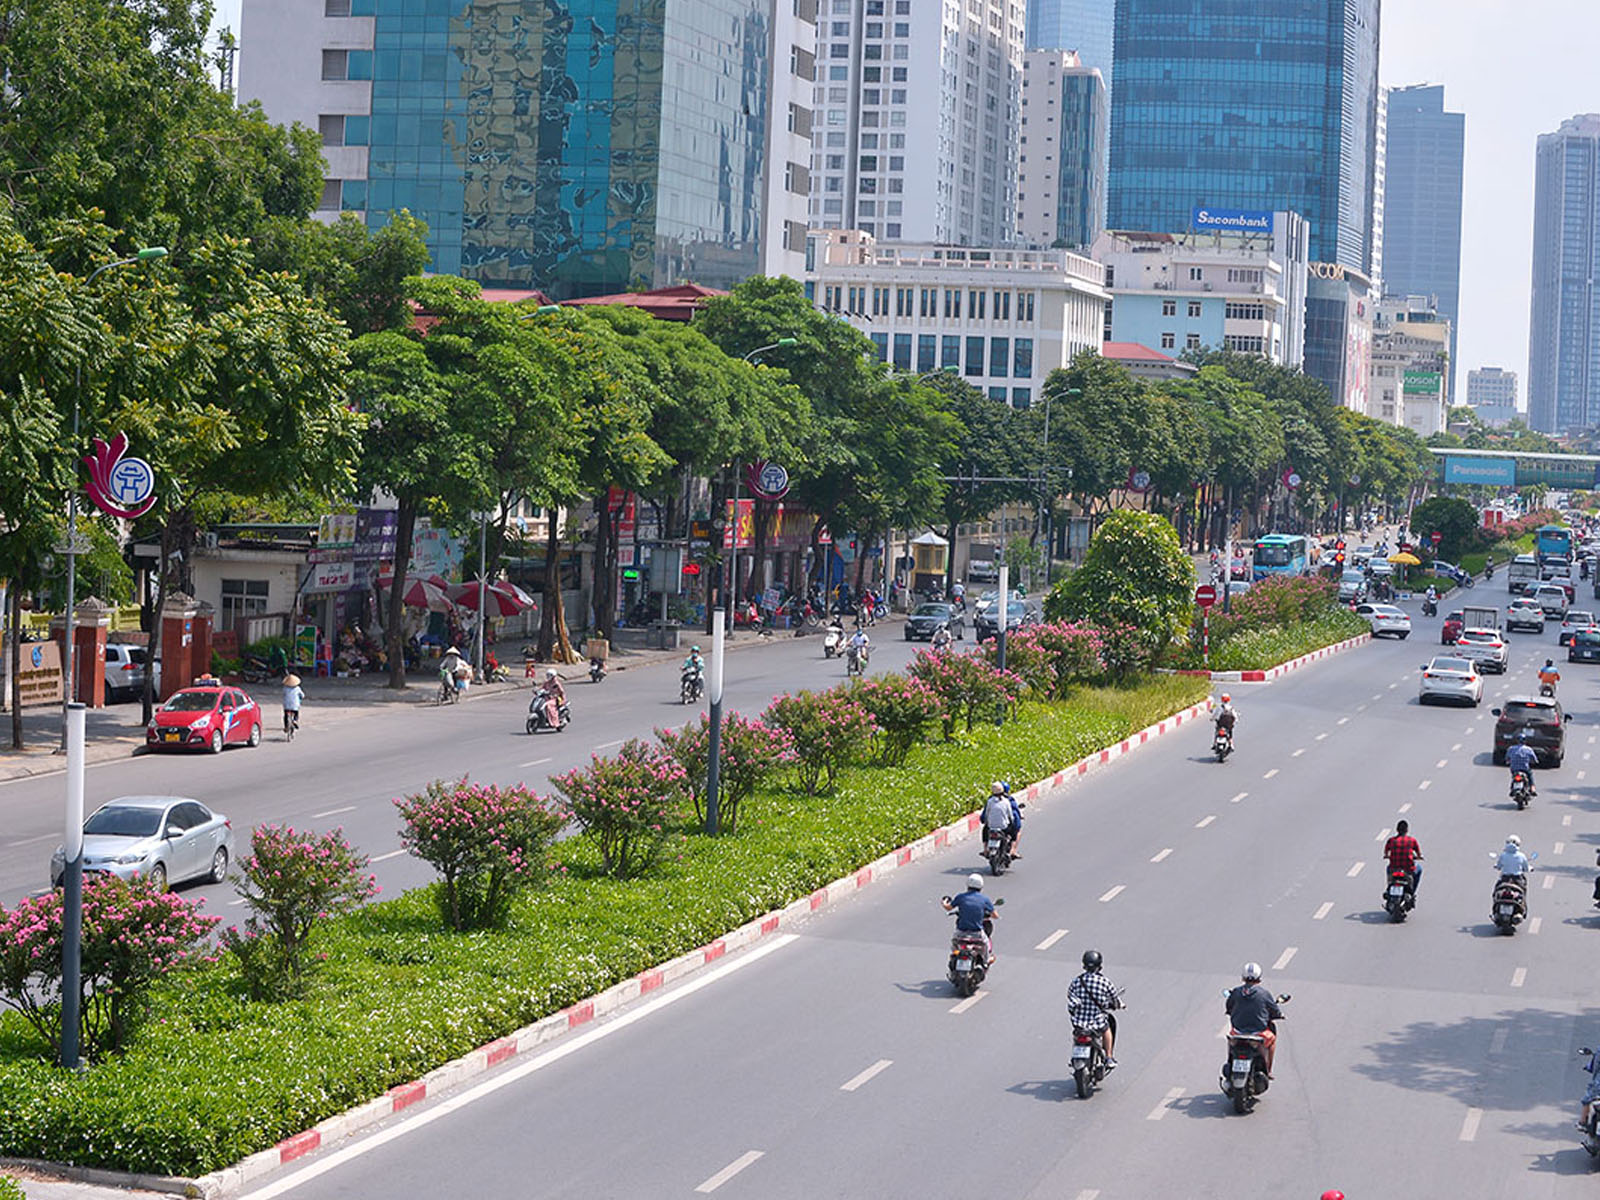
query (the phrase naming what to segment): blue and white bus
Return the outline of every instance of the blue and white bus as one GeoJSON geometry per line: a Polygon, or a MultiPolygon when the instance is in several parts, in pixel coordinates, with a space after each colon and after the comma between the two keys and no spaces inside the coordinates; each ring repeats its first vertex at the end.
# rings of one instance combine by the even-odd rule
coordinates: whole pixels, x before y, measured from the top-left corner
{"type": "Polygon", "coordinates": [[[1254,544],[1252,580],[1260,580],[1273,575],[1302,576],[1309,570],[1308,540],[1303,535],[1287,534],[1270,534],[1257,539],[1254,544]]]}
{"type": "Polygon", "coordinates": [[[1572,549],[1572,533],[1568,527],[1551,524],[1539,527],[1536,532],[1536,551],[1541,561],[1548,557],[1564,557],[1571,563],[1572,549]]]}

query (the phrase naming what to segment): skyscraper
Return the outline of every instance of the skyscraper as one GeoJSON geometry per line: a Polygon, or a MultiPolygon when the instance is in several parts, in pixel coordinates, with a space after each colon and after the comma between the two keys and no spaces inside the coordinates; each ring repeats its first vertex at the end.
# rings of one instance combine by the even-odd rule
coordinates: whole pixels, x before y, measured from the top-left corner
{"type": "Polygon", "coordinates": [[[326,217],[353,210],[378,227],[402,207],[428,222],[431,269],[501,286],[537,287],[560,299],[692,281],[723,287],[761,271],[803,274],[814,6],[787,0],[567,0],[563,5],[452,0],[243,0],[239,99],[259,101],[274,121],[298,120],[321,130],[329,171],[321,207],[326,217]]]}
{"type": "Polygon", "coordinates": [[[1453,384],[1459,310],[1464,114],[1445,112],[1443,86],[1421,85],[1388,89],[1385,172],[1383,289],[1390,295],[1430,295],[1437,298],[1438,314],[1451,322],[1451,368],[1447,373],[1447,385],[1453,384]]]}
{"type": "Polygon", "coordinates": [[[1105,87],[1099,70],[1082,66],[1073,50],[1030,50],[1023,58],[1023,127],[1020,135],[1017,198],[1017,238],[1025,244],[1044,249],[1057,244],[1086,249],[1105,226],[1106,198],[1105,190],[1109,111],[1105,87]]]}
{"type": "Polygon", "coordinates": [[[1115,0],[1027,0],[1026,50],[1057,49],[1077,50],[1082,66],[1098,69],[1109,86],[1112,72],[1115,0]]]}
{"type": "Polygon", "coordinates": [[[1536,160],[1532,295],[1527,397],[1529,423],[1535,430],[1554,433],[1600,424],[1600,297],[1594,281],[1600,272],[1600,114],[1585,114],[1564,121],[1558,131],[1538,137],[1536,160]]]}
{"type": "Polygon", "coordinates": [[[812,227],[859,229],[881,239],[973,245],[1000,245],[1013,241],[1024,12],[1018,0],[970,0],[965,7],[919,0],[833,0],[818,16],[810,211],[812,227]]]}
{"type": "Polygon", "coordinates": [[[1177,232],[1189,228],[1195,210],[1297,211],[1311,224],[1311,260],[1371,271],[1380,0],[1216,0],[1175,5],[1171,0],[1116,0],[1108,225],[1115,229],[1177,232]]]}

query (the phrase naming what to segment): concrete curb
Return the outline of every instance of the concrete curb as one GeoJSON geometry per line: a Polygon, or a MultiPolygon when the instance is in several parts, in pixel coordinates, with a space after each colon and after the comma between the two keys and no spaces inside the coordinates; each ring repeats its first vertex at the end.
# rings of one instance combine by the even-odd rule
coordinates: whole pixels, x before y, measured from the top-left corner
{"type": "Polygon", "coordinates": [[[1324,658],[1353,648],[1371,641],[1373,636],[1369,633],[1339,642],[1287,661],[1267,669],[1235,671],[1179,670],[1171,673],[1187,676],[1208,678],[1215,682],[1268,682],[1294,670],[1324,658]]]}
{"type": "MultiPolygon", "coordinates": [[[[898,848],[782,908],[767,913],[702,946],[645,971],[439,1067],[415,1081],[390,1088],[384,1095],[327,1119],[237,1163],[192,1180],[101,1172],[132,1186],[210,1200],[231,1196],[277,1169],[357,1131],[376,1124],[430,1096],[441,1094],[500,1065],[611,1013],[666,984],[697,973],[731,953],[777,933],[790,932],[818,911],[836,904],[898,868],[931,857],[976,833],[982,821],[979,809],[898,848]]],[[[1018,792],[1018,798],[1034,803],[1209,711],[1209,698],[1091,754],[1018,792]]],[[[44,1171],[79,1170],[39,1164],[44,1171]]]]}

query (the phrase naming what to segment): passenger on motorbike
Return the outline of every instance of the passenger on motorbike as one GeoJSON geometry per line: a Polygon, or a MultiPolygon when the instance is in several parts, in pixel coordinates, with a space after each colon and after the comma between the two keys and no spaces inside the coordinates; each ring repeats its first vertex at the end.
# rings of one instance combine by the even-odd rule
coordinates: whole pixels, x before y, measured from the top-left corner
{"type": "Polygon", "coordinates": [[[992,943],[986,925],[998,917],[994,903],[982,893],[983,879],[981,875],[974,873],[967,877],[967,890],[962,894],[942,899],[945,909],[956,913],[956,929],[958,933],[974,933],[981,936],[989,962],[994,962],[992,943]]]}
{"type": "Polygon", "coordinates": [[[1244,965],[1242,972],[1242,984],[1229,992],[1225,1002],[1225,1010],[1229,1017],[1232,1031],[1239,1034],[1261,1037],[1268,1078],[1272,1078],[1276,1035],[1273,1022],[1283,1017],[1282,1011],[1270,991],[1260,986],[1262,970],[1258,963],[1250,962],[1244,965]]]}
{"type": "Polygon", "coordinates": [[[1105,1070],[1109,1072],[1118,1066],[1113,1054],[1116,1029],[1112,1011],[1123,1007],[1116,987],[1101,973],[1103,958],[1099,950],[1091,949],[1082,955],[1083,972],[1072,981],[1066,992],[1067,1011],[1074,1028],[1100,1034],[1105,1057],[1105,1070]]]}
{"type": "Polygon", "coordinates": [[[1384,853],[1391,870],[1407,870],[1411,873],[1413,898],[1419,890],[1422,871],[1420,861],[1423,857],[1418,840],[1409,835],[1409,822],[1403,819],[1397,822],[1395,835],[1390,837],[1385,844],[1384,853]]]}
{"type": "Polygon", "coordinates": [[[1591,1055],[1589,1063],[1585,1069],[1590,1073],[1590,1079],[1582,1100],[1578,1128],[1584,1130],[1589,1128],[1595,1102],[1600,1099],[1600,1068],[1600,1055],[1591,1055]]]}
{"type": "Polygon", "coordinates": [[[1012,852],[1011,857],[1015,860],[1021,857],[1018,851],[1022,823],[1021,806],[1012,792],[1009,782],[1003,782],[1002,786],[1010,806],[1012,817],[1009,829],[1012,840],[1012,852]]]}
{"type": "Polygon", "coordinates": [[[1505,761],[1513,777],[1520,772],[1528,778],[1530,796],[1538,795],[1533,783],[1532,769],[1538,759],[1536,753],[1528,743],[1532,736],[1530,730],[1524,729],[1518,734],[1518,740],[1506,750],[1505,761]]]}
{"type": "Polygon", "coordinates": [[[986,831],[1004,834],[1010,830],[1013,820],[1013,809],[1003,783],[996,781],[991,784],[991,793],[985,804],[982,815],[983,824],[986,831]]]}
{"type": "Polygon", "coordinates": [[[1525,887],[1531,860],[1520,850],[1520,836],[1513,834],[1507,837],[1504,847],[1496,859],[1496,868],[1499,872],[1502,881],[1514,881],[1525,887]]]}
{"type": "Polygon", "coordinates": [[[546,672],[543,688],[545,695],[545,713],[548,726],[553,729],[560,729],[559,715],[561,706],[567,702],[562,679],[554,668],[549,668],[546,672]]]}

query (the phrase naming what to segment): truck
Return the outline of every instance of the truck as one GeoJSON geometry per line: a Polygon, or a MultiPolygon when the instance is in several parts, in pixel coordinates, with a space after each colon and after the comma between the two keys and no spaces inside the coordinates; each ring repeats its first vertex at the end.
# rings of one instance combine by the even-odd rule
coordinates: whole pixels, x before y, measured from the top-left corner
{"type": "Polygon", "coordinates": [[[1474,606],[1468,605],[1463,607],[1462,630],[1481,629],[1500,630],[1500,614],[1498,608],[1491,606],[1474,606]]]}
{"type": "Polygon", "coordinates": [[[1538,559],[1532,555],[1518,555],[1508,566],[1508,590],[1513,595],[1529,595],[1543,580],[1538,559]]]}

